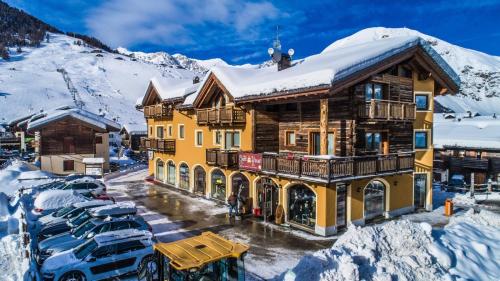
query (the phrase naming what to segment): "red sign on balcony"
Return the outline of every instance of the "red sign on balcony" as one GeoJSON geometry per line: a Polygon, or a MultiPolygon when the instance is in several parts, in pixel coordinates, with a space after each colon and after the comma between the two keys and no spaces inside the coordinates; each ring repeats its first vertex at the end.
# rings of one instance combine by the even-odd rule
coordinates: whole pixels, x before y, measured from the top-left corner
{"type": "Polygon", "coordinates": [[[262,165],[262,154],[256,153],[252,153],[240,152],[239,155],[239,165],[240,169],[252,171],[261,171],[262,165]]]}

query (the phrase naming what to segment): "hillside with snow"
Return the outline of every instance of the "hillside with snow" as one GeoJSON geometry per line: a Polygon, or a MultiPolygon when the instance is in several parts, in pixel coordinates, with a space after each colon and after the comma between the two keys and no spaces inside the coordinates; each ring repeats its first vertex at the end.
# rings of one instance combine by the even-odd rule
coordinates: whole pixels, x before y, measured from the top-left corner
{"type": "Polygon", "coordinates": [[[323,52],[329,52],[339,48],[382,39],[401,36],[418,36],[429,42],[432,46],[445,60],[454,70],[460,77],[462,82],[460,92],[454,96],[449,95],[436,97],[436,101],[441,105],[455,112],[477,112],[483,115],[495,113],[500,113],[500,57],[489,55],[484,53],[454,45],[447,42],[411,29],[403,28],[393,28],[375,27],[365,29],[345,38],[339,40],[326,47],[323,52]]]}
{"type": "Polygon", "coordinates": [[[42,43],[41,48],[23,48],[23,52],[19,54],[11,50],[12,55],[10,61],[0,60],[0,122],[43,110],[50,110],[56,106],[82,104],[84,108],[98,114],[102,114],[123,124],[135,120],[142,120],[142,114],[135,109],[136,100],[143,96],[148,85],[148,81],[153,77],[164,80],[165,84],[180,79],[192,79],[194,75],[202,74],[176,65],[148,63],[124,55],[107,52],[87,46],[75,44],[75,38],[60,34],[51,34],[50,42],[42,43]]]}

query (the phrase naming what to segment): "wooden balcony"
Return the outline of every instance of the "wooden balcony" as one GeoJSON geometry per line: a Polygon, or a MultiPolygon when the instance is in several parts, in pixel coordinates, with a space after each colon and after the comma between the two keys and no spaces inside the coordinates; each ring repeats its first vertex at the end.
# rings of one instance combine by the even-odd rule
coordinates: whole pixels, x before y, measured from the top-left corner
{"type": "Polygon", "coordinates": [[[144,109],[144,117],[147,118],[172,118],[173,116],[173,110],[166,105],[164,104],[155,104],[157,105],[145,106],[144,109]]]}
{"type": "Polygon", "coordinates": [[[373,99],[358,107],[358,116],[363,119],[385,120],[398,121],[411,121],[415,120],[416,106],[414,103],[399,102],[395,101],[381,100],[377,100],[373,99]]]}
{"type": "Polygon", "coordinates": [[[210,125],[233,124],[243,124],[246,122],[245,113],[243,110],[237,108],[231,107],[225,107],[218,109],[214,108],[204,109],[200,109],[196,111],[198,125],[210,125]]]}
{"type": "Polygon", "coordinates": [[[141,141],[141,147],[146,150],[151,150],[164,153],[174,154],[176,149],[176,144],[175,139],[160,139],[142,138],[141,141]]]}
{"type": "MultiPolygon", "coordinates": [[[[280,155],[276,153],[262,153],[262,165],[261,172],[293,178],[299,178],[312,181],[329,182],[367,177],[373,177],[379,175],[394,174],[412,172],[414,167],[414,153],[401,153],[385,155],[346,157],[301,156],[289,155],[280,155]]],[[[241,165],[240,170],[246,170],[241,165]]]]}
{"type": "Polygon", "coordinates": [[[226,168],[234,168],[238,167],[238,151],[230,150],[211,149],[207,149],[206,152],[206,161],[207,165],[216,166],[226,168]]]}

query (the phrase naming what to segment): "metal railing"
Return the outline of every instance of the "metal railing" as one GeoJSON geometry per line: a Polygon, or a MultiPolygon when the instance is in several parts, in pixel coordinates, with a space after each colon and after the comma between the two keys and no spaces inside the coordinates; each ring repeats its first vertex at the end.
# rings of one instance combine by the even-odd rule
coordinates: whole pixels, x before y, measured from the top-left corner
{"type": "Polygon", "coordinates": [[[246,123],[245,113],[243,110],[233,107],[225,107],[221,108],[198,109],[196,112],[198,125],[208,125],[225,124],[246,123]]]}
{"type": "Polygon", "coordinates": [[[415,120],[416,106],[414,103],[400,102],[397,101],[381,100],[372,99],[361,105],[358,109],[358,116],[361,118],[375,119],[382,120],[415,120]]]}
{"type": "MultiPolygon", "coordinates": [[[[322,181],[330,181],[342,178],[372,176],[389,173],[398,173],[414,170],[414,153],[409,152],[385,155],[365,156],[343,157],[302,156],[292,155],[282,155],[275,153],[263,153],[261,171],[274,174],[287,175],[294,177],[303,177],[319,179],[322,181]]],[[[246,169],[240,165],[240,169],[246,169]]]]}

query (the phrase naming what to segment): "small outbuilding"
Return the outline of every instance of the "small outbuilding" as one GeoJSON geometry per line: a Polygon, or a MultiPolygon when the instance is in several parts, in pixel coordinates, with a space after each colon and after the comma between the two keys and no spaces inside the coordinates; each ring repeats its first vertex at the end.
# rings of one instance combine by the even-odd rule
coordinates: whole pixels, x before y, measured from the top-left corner
{"type": "Polygon", "coordinates": [[[121,126],[117,123],[104,117],[79,108],[71,107],[63,107],[55,110],[34,115],[27,122],[27,131],[35,134],[38,155],[40,156],[41,170],[47,171],[57,174],[86,173],[86,165],[83,159],[102,158],[102,167],[104,171],[109,170],[109,132],[119,131],[121,126]]]}
{"type": "Polygon", "coordinates": [[[147,126],[144,122],[142,123],[128,123],[124,124],[120,132],[122,142],[122,146],[130,149],[135,152],[139,152],[141,143],[140,140],[147,137],[147,126]]]}

